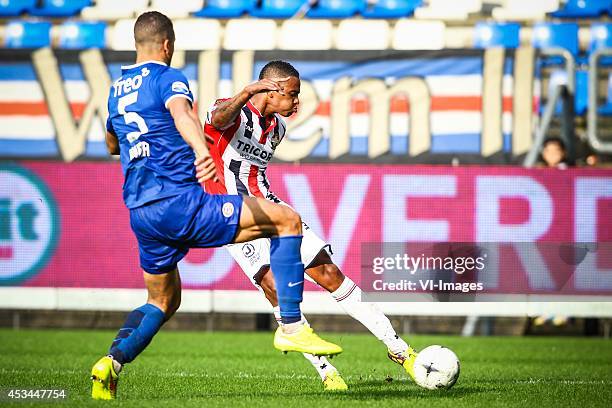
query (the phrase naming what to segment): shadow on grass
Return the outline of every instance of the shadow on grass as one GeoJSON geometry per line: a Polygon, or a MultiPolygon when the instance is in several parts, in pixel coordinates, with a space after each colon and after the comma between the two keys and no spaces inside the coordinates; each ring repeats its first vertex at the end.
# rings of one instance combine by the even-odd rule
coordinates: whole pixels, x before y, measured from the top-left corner
{"type": "MultiPolygon", "coordinates": [[[[477,386],[465,385],[459,385],[449,390],[426,390],[409,383],[404,383],[398,382],[392,385],[387,383],[373,380],[349,384],[349,391],[345,392],[326,392],[322,390],[310,390],[292,391],[291,394],[287,395],[288,399],[303,398],[309,397],[318,399],[347,400],[396,399],[409,399],[430,400],[453,399],[485,393],[487,390],[477,386]]],[[[221,393],[205,393],[201,395],[191,395],[188,397],[199,398],[203,397],[210,398],[220,397],[230,399],[244,399],[270,398],[281,401],[284,399],[278,392],[243,392],[221,393]]]]}
{"type": "Polygon", "coordinates": [[[479,387],[468,385],[459,385],[449,390],[426,390],[409,383],[396,383],[392,389],[387,383],[386,385],[376,381],[367,381],[350,385],[350,390],[347,395],[355,399],[369,399],[378,397],[387,399],[392,398],[403,399],[407,398],[430,399],[434,400],[451,398],[455,399],[461,397],[480,394],[487,391],[479,387]]]}

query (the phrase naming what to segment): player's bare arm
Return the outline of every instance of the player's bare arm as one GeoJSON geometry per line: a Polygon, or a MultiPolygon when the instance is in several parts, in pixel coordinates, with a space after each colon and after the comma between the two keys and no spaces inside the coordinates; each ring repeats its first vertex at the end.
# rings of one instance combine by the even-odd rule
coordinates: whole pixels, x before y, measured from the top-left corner
{"type": "Polygon", "coordinates": [[[230,99],[219,104],[212,114],[211,123],[216,129],[222,129],[226,127],[235,120],[243,106],[255,95],[260,93],[274,91],[278,92],[284,96],[283,83],[287,81],[289,77],[284,78],[266,78],[248,85],[239,93],[230,99]]]}
{"type": "Polygon", "coordinates": [[[108,151],[110,155],[119,155],[120,153],[119,142],[117,136],[113,133],[112,133],[108,131],[106,133],[105,140],[107,148],[108,151]]]}
{"type": "Polygon", "coordinates": [[[215,164],[209,153],[206,143],[201,122],[193,110],[189,101],[185,98],[174,98],[168,104],[168,108],[174,120],[175,126],[183,138],[190,146],[194,150],[196,157],[196,161],[194,164],[198,170],[196,175],[200,183],[216,177],[216,171],[215,164]]]}

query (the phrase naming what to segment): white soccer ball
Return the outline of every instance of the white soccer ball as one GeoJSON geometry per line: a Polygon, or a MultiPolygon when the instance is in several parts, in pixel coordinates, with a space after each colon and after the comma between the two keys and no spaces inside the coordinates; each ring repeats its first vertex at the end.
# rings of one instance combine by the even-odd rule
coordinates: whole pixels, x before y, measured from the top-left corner
{"type": "Polygon", "coordinates": [[[415,381],[418,385],[427,389],[450,389],[456,382],[460,373],[460,363],[455,353],[448,348],[438,345],[433,345],[427,347],[420,352],[415,360],[414,367],[415,381]]]}

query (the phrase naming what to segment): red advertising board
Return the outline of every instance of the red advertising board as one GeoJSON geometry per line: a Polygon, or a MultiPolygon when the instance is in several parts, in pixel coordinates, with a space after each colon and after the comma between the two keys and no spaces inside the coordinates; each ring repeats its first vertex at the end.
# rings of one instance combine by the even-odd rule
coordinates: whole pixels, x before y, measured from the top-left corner
{"type": "MultiPolygon", "coordinates": [[[[359,281],[361,244],[368,242],[512,242],[604,243],[612,240],[612,171],[603,169],[572,169],[568,170],[526,169],[511,167],[448,167],[385,165],[311,164],[299,165],[273,164],[268,172],[272,190],[296,209],[310,226],[332,245],[335,261],[347,275],[359,281]]],[[[81,162],[68,164],[56,162],[19,162],[0,166],[0,282],[4,285],[41,287],[142,288],[142,273],[139,268],[137,243],[130,229],[128,214],[121,197],[122,175],[119,163],[81,162]]],[[[181,264],[182,284],[188,288],[217,289],[254,289],[224,248],[192,250],[181,264]]],[[[612,264],[606,255],[588,267],[595,286],[587,288],[572,283],[564,293],[580,294],[587,289],[592,293],[612,294],[612,264]]],[[[511,269],[503,268],[500,273],[511,274],[511,269]]]]}

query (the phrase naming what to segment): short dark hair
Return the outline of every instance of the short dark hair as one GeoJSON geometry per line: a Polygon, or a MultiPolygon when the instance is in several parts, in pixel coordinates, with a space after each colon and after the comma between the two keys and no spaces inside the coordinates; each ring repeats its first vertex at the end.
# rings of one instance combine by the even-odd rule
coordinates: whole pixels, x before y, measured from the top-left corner
{"type": "Polygon", "coordinates": [[[266,78],[280,78],[284,77],[293,76],[299,78],[299,72],[289,63],[285,61],[279,60],[275,60],[267,63],[261,70],[259,76],[259,80],[266,78]]]}
{"type": "Polygon", "coordinates": [[[175,36],[172,22],[168,17],[161,13],[156,11],[142,13],[136,20],[134,27],[134,36],[136,44],[155,43],[161,43],[167,39],[171,41],[175,41],[175,36]]]}
{"type": "Polygon", "coordinates": [[[566,149],[565,142],[559,137],[554,136],[546,138],[541,147],[545,147],[549,144],[557,144],[564,152],[566,149]]]}

